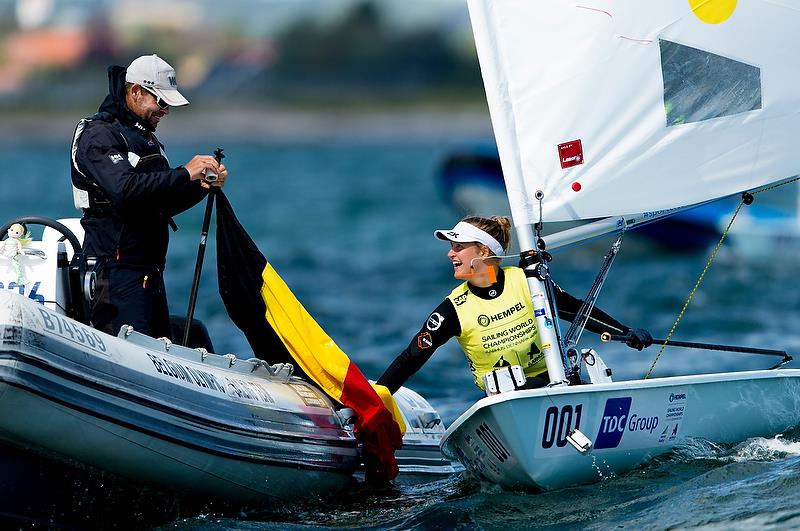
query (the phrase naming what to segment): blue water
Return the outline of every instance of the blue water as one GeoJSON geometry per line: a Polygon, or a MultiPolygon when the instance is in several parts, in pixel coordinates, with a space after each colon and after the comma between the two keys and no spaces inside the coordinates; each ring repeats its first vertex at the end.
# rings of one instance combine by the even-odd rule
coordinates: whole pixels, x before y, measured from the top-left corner
{"type": "MultiPolygon", "coordinates": [[[[388,143],[225,145],[230,176],[226,191],[244,227],[310,311],[367,376],[375,379],[408,342],[431,310],[454,286],[445,246],[432,237],[432,229],[452,226],[459,217],[441,198],[433,176],[449,146],[445,142],[406,142],[388,143]]],[[[504,492],[461,475],[426,483],[400,481],[392,490],[369,494],[360,489],[334,499],[231,513],[208,512],[165,523],[163,529],[392,528],[542,529],[669,528],[792,528],[800,525],[800,504],[793,495],[800,469],[800,431],[776,439],[746,441],[730,448],[696,442],[621,477],[608,477],[598,484],[542,494],[504,492]]],[[[787,248],[756,261],[734,255],[723,249],[679,325],[675,339],[783,349],[800,355],[800,301],[796,293],[796,262],[787,248]]],[[[656,337],[667,335],[704,266],[707,254],[665,253],[629,238],[607,281],[598,305],[628,325],[648,328],[656,337]]],[[[0,201],[0,216],[5,221],[20,215],[73,216],[66,147],[62,144],[24,144],[0,146],[0,157],[6,175],[0,201]]],[[[463,357],[455,341],[441,348],[408,385],[426,396],[448,424],[481,395],[473,385],[463,357]]],[[[197,249],[203,208],[199,206],[175,219],[181,229],[172,236],[166,278],[172,313],[185,313],[197,249]]],[[[196,316],[207,323],[217,350],[249,357],[249,348],[242,334],[229,324],[216,291],[215,251],[212,239],[206,255],[196,316]]],[[[669,349],[656,364],[655,376],[768,367],[772,359],[738,354],[669,349]]],[[[608,241],[556,254],[552,268],[556,281],[578,297],[588,291],[608,241]]],[[[642,377],[658,353],[653,346],[643,352],[602,345],[588,332],[582,343],[597,348],[618,378],[642,377]]],[[[196,146],[170,144],[169,156],[174,164],[190,159],[196,146]]],[[[105,520],[103,527],[130,527],[132,521],[117,522],[105,520]]],[[[92,508],[85,508],[86,522],[91,521],[92,508]]]]}

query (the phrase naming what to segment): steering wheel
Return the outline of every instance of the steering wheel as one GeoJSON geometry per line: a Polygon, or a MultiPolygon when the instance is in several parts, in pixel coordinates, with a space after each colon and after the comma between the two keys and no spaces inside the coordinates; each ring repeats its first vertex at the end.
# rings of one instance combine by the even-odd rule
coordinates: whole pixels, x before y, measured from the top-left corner
{"type": "Polygon", "coordinates": [[[62,241],[66,238],[72,246],[73,252],[80,252],[81,245],[78,239],[70,229],[60,222],[51,218],[36,216],[26,216],[10,220],[4,224],[0,230],[0,237],[3,237],[11,226],[16,223],[26,226],[29,224],[39,225],[49,227],[57,231],[63,236],[62,241]]]}

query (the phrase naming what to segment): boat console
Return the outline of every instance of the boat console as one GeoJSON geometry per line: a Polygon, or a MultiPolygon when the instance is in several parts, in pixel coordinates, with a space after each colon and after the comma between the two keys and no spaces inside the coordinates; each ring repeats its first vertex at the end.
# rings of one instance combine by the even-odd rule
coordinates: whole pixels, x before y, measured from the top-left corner
{"type": "Polygon", "coordinates": [[[58,220],[35,216],[30,216],[10,220],[0,230],[0,236],[6,234],[17,223],[24,228],[20,238],[9,237],[2,242],[2,252],[0,258],[0,289],[16,290],[20,294],[43,304],[50,309],[88,324],[88,306],[94,292],[94,275],[88,268],[85,257],[80,251],[83,230],[78,219],[73,218],[58,220]],[[40,240],[30,239],[28,225],[40,225],[45,227],[40,240]]]}

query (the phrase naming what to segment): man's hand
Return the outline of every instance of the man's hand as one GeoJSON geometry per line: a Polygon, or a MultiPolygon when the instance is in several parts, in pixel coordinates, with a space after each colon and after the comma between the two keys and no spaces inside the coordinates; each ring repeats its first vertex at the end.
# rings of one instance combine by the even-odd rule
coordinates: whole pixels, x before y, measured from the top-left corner
{"type": "Polygon", "coordinates": [[[222,188],[226,180],[228,174],[225,165],[217,162],[213,156],[207,155],[196,155],[187,163],[184,166],[190,174],[190,180],[200,180],[202,188],[209,189],[212,187],[222,188]],[[215,181],[211,182],[206,181],[205,178],[208,173],[214,173],[218,176],[215,181]]]}
{"type": "Polygon", "coordinates": [[[222,188],[226,180],[228,174],[225,164],[219,164],[219,168],[216,174],[217,174],[216,178],[212,181],[204,179],[201,182],[201,186],[209,190],[211,187],[222,188]]]}

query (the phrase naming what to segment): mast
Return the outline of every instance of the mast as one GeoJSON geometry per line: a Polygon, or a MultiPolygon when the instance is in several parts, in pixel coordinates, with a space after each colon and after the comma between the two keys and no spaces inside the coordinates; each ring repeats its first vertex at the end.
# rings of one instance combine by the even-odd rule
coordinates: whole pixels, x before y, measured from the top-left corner
{"type": "Polygon", "coordinates": [[[521,266],[525,272],[531,296],[537,328],[551,385],[564,385],[567,381],[565,371],[557,317],[554,311],[552,281],[547,263],[547,254],[536,245],[537,239],[534,233],[534,226],[530,224],[515,224],[520,245],[521,266]]]}
{"type": "MultiPolygon", "coordinates": [[[[497,90],[504,95],[500,98],[487,97],[487,101],[494,125],[494,130],[507,190],[510,191],[509,185],[514,181],[519,187],[515,196],[522,198],[534,197],[528,191],[527,183],[522,178],[522,168],[513,154],[520,152],[520,147],[513,132],[515,119],[513,111],[499,103],[510,100],[507,83],[501,81],[502,75],[498,68],[502,62],[498,48],[492,44],[491,9],[487,2],[471,1],[469,5],[476,44],[480,53],[487,54],[480,60],[485,86],[497,90]],[[512,174],[517,177],[510,180],[512,174]],[[502,123],[507,126],[497,126],[502,123]]],[[[552,283],[543,250],[538,247],[534,229],[528,218],[518,209],[512,208],[512,217],[520,246],[521,266],[525,271],[534,310],[534,315],[551,385],[562,385],[567,381],[564,368],[562,348],[557,330],[558,320],[554,316],[552,295],[552,283]]],[[[541,227],[541,201],[545,194],[537,188],[535,196],[540,208],[538,226],[541,227]]],[[[514,194],[509,193],[510,203],[514,194]]]]}

